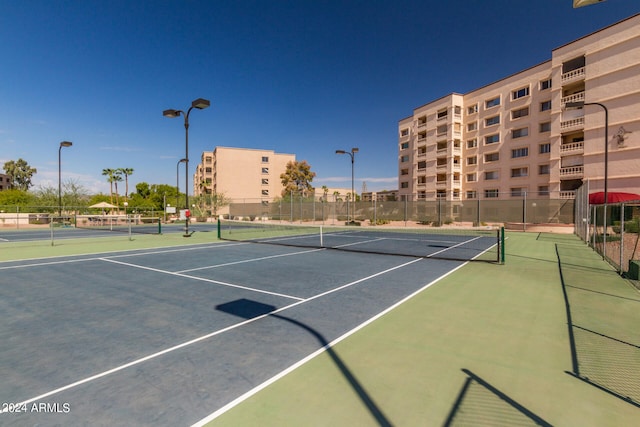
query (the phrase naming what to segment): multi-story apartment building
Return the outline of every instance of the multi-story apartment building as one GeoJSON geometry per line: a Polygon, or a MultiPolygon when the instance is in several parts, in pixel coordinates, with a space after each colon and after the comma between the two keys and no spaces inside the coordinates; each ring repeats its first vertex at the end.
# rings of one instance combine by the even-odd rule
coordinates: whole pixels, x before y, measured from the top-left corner
{"type": "Polygon", "coordinates": [[[500,199],[519,198],[526,194],[542,198],[574,198],[575,190],[588,179],[591,191],[602,191],[605,180],[605,158],[609,158],[607,180],[610,191],[640,193],[640,13],[553,50],[550,60],[465,94],[453,93],[416,108],[411,116],[399,121],[399,195],[401,199],[426,200],[442,199],[453,200],[495,198],[500,199]],[[605,144],[605,110],[592,102],[606,106],[608,113],[608,139],[605,144]],[[584,108],[567,108],[567,103],[585,103],[584,108]]]}
{"type": "Polygon", "coordinates": [[[223,194],[227,200],[243,200],[254,202],[260,201],[267,202],[281,196],[282,186],[280,175],[285,172],[287,163],[296,160],[294,154],[286,154],[276,153],[272,150],[252,149],[224,147],[216,147],[213,151],[201,153],[201,163],[197,165],[194,175],[194,194],[198,196],[204,194],[223,194]]]}
{"type": "Polygon", "coordinates": [[[9,176],[4,174],[0,174],[0,191],[10,189],[11,187],[9,176]]]}

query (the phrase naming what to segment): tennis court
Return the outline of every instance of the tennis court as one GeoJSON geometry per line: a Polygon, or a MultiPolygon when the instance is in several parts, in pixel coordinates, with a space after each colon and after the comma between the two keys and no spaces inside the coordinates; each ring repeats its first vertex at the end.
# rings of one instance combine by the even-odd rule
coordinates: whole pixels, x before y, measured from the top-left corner
{"type": "MultiPolygon", "coordinates": [[[[311,247],[306,248],[236,242],[222,242],[77,256],[52,257],[0,263],[0,311],[4,314],[0,329],[0,338],[5,344],[0,352],[0,402],[7,402],[0,417],[3,425],[73,425],[88,423],[95,425],[191,425],[217,411],[224,411],[228,404],[316,354],[378,316],[463,265],[465,261],[354,253],[311,247]]],[[[346,365],[340,371],[375,418],[377,408],[346,365]]],[[[461,242],[449,246],[460,248],[461,242]]]]}

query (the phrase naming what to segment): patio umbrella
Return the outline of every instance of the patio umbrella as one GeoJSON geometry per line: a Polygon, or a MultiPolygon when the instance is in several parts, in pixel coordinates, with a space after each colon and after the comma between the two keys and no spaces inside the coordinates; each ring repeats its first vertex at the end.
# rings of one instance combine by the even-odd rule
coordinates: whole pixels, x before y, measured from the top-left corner
{"type": "MultiPolygon", "coordinates": [[[[619,192],[608,192],[607,197],[607,203],[619,203],[631,201],[640,201],[640,195],[631,193],[619,192]]],[[[604,192],[597,192],[589,195],[589,204],[594,204],[596,205],[605,203],[604,196],[604,192]]]]}

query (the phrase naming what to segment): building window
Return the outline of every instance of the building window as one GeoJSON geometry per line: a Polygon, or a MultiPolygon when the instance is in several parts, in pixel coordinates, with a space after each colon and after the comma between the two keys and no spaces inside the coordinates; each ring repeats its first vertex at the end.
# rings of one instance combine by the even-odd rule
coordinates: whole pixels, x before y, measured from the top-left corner
{"type": "Polygon", "coordinates": [[[528,128],[524,127],[526,128],[521,128],[512,130],[512,138],[515,139],[528,136],[528,128]]]}
{"type": "Polygon", "coordinates": [[[467,140],[467,148],[469,149],[477,147],[477,139],[475,138],[473,139],[467,140]]]}
{"type": "Polygon", "coordinates": [[[402,129],[400,135],[403,137],[405,137],[409,135],[409,129],[402,129]]]}
{"type": "Polygon", "coordinates": [[[529,114],[529,108],[528,107],[524,108],[515,110],[512,111],[512,119],[516,119],[528,116],[529,114]]]}
{"type": "Polygon", "coordinates": [[[268,196],[269,194],[269,190],[267,189],[263,189],[261,192],[262,196],[268,196]]]}
{"type": "Polygon", "coordinates": [[[408,182],[402,182],[401,184],[401,188],[405,189],[408,188],[408,182]]]}
{"type": "Polygon", "coordinates": [[[467,126],[467,131],[469,132],[476,131],[477,129],[477,122],[473,121],[475,122],[468,123],[467,126]]]}
{"type": "Polygon", "coordinates": [[[478,112],[478,104],[474,104],[474,105],[468,107],[467,110],[467,114],[469,115],[474,114],[478,112]]]}
{"type": "Polygon", "coordinates": [[[500,116],[498,115],[490,117],[486,119],[485,120],[485,127],[490,127],[488,126],[496,125],[500,123],[500,116]]]}
{"type": "Polygon", "coordinates": [[[546,90],[551,88],[552,86],[552,80],[550,77],[549,79],[543,80],[540,83],[540,90],[546,90]]]}
{"type": "Polygon", "coordinates": [[[499,174],[498,171],[488,171],[486,172],[485,173],[485,180],[496,180],[499,178],[499,174]]]}
{"type": "Polygon", "coordinates": [[[484,190],[485,199],[486,198],[497,198],[499,194],[498,189],[486,189],[488,190],[484,190]]]}
{"type": "Polygon", "coordinates": [[[539,124],[539,132],[541,133],[550,132],[551,130],[551,122],[544,122],[539,124]]]}
{"type": "Polygon", "coordinates": [[[448,115],[448,111],[449,110],[445,109],[437,112],[437,120],[446,119],[448,115]]]}
{"type": "Polygon", "coordinates": [[[266,156],[262,156],[262,163],[268,163],[269,161],[269,157],[266,156]]]}
{"type": "Polygon", "coordinates": [[[466,193],[466,198],[469,199],[476,199],[477,197],[477,191],[473,190],[468,190],[466,193]]]}
{"type": "Polygon", "coordinates": [[[550,165],[548,164],[542,164],[544,165],[539,165],[539,175],[546,175],[550,174],[550,165]]]}
{"type": "Polygon", "coordinates": [[[540,110],[541,112],[551,110],[551,100],[549,100],[540,103],[540,110]]]}
{"type": "Polygon", "coordinates": [[[528,147],[521,147],[523,148],[512,149],[512,158],[528,157],[528,147]]]}
{"type": "Polygon", "coordinates": [[[525,195],[526,194],[526,190],[523,188],[511,188],[511,197],[521,197],[525,195]]]}
{"type": "Polygon", "coordinates": [[[404,168],[406,169],[401,169],[401,175],[404,176],[409,174],[409,173],[408,169],[404,168]]]}
{"type": "Polygon", "coordinates": [[[437,135],[442,135],[447,133],[448,127],[447,125],[441,125],[437,127],[437,135]]]}
{"type": "Polygon", "coordinates": [[[485,136],[485,145],[487,145],[500,142],[499,141],[499,134],[493,134],[495,135],[491,135],[485,136]]]}
{"type": "Polygon", "coordinates": [[[408,155],[404,155],[402,156],[401,157],[401,162],[407,162],[409,161],[409,157],[408,155]]]}
{"type": "Polygon", "coordinates": [[[549,194],[549,186],[539,186],[538,189],[538,195],[541,196],[548,196],[549,194]]]}
{"type": "Polygon", "coordinates": [[[500,96],[493,98],[485,101],[485,109],[488,109],[500,105],[500,96]]]}
{"type": "Polygon", "coordinates": [[[484,159],[485,163],[497,161],[499,161],[499,153],[497,152],[493,153],[491,153],[485,154],[485,158],[484,159]]]}
{"type": "Polygon", "coordinates": [[[263,167],[262,169],[262,173],[264,174],[268,174],[269,172],[269,168],[267,167],[263,167]]]}
{"type": "Polygon", "coordinates": [[[407,142],[405,142],[401,144],[401,149],[408,149],[409,147],[409,143],[407,142]]]}
{"type": "Polygon", "coordinates": [[[477,178],[476,177],[476,173],[470,173],[466,175],[467,179],[467,182],[475,182],[477,178]]]}
{"type": "Polygon", "coordinates": [[[512,99],[515,100],[529,95],[529,88],[527,85],[527,87],[516,90],[512,92],[512,99]]]}
{"type": "Polygon", "coordinates": [[[472,156],[467,158],[467,165],[476,165],[477,163],[477,156],[472,156]]]}
{"type": "Polygon", "coordinates": [[[459,116],[461,115],[462,108],[461,107],[456,105],[455,107],[454,105],[454,115],[459,116]]]}
{"type": "Polygon", "coordinates": [[[544,143],[539,145],[539,153],[542,154],[550,153],[551,151],[551,144],[549,143],[544,143]]]}
{"type": "Polygon", "coordinates": [[[511,171],[511,177],[513,178],[524,177],[528,176],[528,168],[526,167],[522,167],[520,168],[512,168],[511,171]]]}
{"type": "Polygon", "coordinates": [[[269,182],[268,178],[262,178],[261,182],[263,186],[264,185],[268,185],[269,183],[269,182]]]}

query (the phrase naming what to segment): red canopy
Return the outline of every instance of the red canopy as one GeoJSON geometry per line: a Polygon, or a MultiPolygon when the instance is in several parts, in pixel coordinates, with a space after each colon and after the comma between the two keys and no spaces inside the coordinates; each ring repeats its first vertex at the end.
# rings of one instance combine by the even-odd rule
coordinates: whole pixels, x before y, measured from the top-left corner
{"type": "MultiPolygon", "coordinates": [[[[640,201],[640,195],[631,193],[619,192],[608,192],[607,197],[607,203],[619,203],[631,201],[640,201]]],[[[605,204],[604,196],[604,192],[597,192],[589,195],[589,204],[605,204]]]]}

